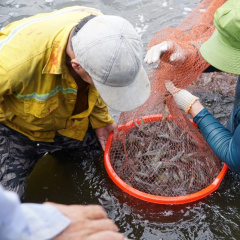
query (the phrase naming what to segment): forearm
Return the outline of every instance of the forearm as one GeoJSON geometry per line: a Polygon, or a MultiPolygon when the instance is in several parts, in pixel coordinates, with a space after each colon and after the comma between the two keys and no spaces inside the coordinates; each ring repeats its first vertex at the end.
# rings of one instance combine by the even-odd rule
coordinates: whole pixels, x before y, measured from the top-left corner
{"type": "MultiPolygon", "coordinates": [[[[226,128],[206,110],[200,102],[198,98],[186,90],[177,88],[170,81],[166,81],[165,85],[167,89],[172,95],[178,106],[178,107],[186,113],[190,113],[194,119],[193,119],[202,133],[207,142],[211,148],[219,158],[229,166],[233,171],[240,172],[240,162],[239,158],[240,154],[240,126],[235,130],[234,134],[226,128]]],[[[240,121],[240,116],[236,120],[240,121]]]]}
{"type": "Polygon", "coordinates": [[[51,239],[55,237],[62,232],[69,226],[71,222],[69,218],[68,218],[59,211],[54,207],[49,205],[43,204],[23,203],[25,204],[21,204],[21,207],[22,211],[26,217],[27,218],[28,226],[31,232],[26,239],[33,240],[51,239]]]}
{"type": "Polygon", "coordinates": [[[0,214],[0,239],[16,240],[17,239],[35,240],[50,239],[52,238],[61,232],[70,224],[70,220],[53,207],[39,204],[21,204],[18,197],[16,193],[5,191],[0,185],[0,203],[1,207],[0,214]]]}
{"type": "Polygon", "coordinates": [[[205,109],[203,107],[197,104],[198,108],[192,110],[196,114],[193,119],[197,125],[207,142],[211,148],[220,159],[228,165],[231,169],[236,172],[240,172],[240,163],[239,159],[240,153],[240,136],[239,138],[240,129],[233,134],[227,129],[205,109]]]}
{"type": "Polygon", "coordinates": [[[189,111],[189,115],[190,113],[192,117],[195,117],[200,111],[204,109],[203,105],[201,104],[199,100],[196,100],[192,105],[189,111]]]}

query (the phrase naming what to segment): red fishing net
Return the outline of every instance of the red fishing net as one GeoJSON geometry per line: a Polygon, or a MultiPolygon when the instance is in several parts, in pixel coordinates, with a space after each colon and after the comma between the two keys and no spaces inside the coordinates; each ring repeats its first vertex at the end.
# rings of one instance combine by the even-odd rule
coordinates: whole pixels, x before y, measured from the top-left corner
{"type": "Polygon", "coordinates": [[[154,199],[154,196],[161,196],[165,198],[174,198],[174,203],[177,203],[177,197],[192,195],[209,187],[219,175],[223,167],[219,160],[210,148],[197,128],[190,119],[177,106],[173,98],[166,89],[165,84],[165,80],[169,80],[173,82],[176,87],[184,89],[191,84],[196,84],[201,74],[209,65],[201,56],[198,50],[201,44],[207,40],[212,34],[214,30],[213,20],[215,12],[226,0],[204,0],[175,28],[166,28],[156,33],[152,38],[147,49],[164,41],[172,41],[184,50],[185,59],[180,63],[174,64],[168,61],[171,52],[165,54],[159,62],[159,66],[148,75],[151,83],[151,95],[147,102],[138,109],[128,112],[121,113],[119,120],[119,127],[108,142],[107,152],[105,156],[109,161],[112,168],[111,170],[114,174],[112,178],[115,182],[114,176],[131,189],[136,189],[139,194],[143,193],[150,194],[154,199]]]}

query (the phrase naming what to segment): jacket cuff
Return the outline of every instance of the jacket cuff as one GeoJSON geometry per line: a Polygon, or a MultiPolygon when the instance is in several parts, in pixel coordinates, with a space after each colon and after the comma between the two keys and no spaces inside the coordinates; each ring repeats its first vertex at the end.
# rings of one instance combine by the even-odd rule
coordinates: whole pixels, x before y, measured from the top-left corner
{"type": "Polygon", "coordinates": [[[104,118],[98,119],[94,117],[90,116],[90,122],[93,129],[102,128],[100,127],[105,127],[113,123],[114,122],[113,118],[109,115],[106,115],[104,118]]]}

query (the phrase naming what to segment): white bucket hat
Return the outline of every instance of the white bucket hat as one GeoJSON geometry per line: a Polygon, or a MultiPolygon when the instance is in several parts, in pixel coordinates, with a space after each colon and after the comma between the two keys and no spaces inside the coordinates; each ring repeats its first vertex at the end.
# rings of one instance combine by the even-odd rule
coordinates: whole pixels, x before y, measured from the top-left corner
{"type": "Polygon", "coordinates": [[[88,21],[72,39],[73,50],[78,61],[81,66],[91,77],[100,95],[109,107],[122,112],[132,110],[142,105],[148,98],[150,94],[150,84],[147,74],[142,65],[142,42],[140,37],[131,24],[126,20],[118,16],[104,15],[100,15],[88,21]]]}

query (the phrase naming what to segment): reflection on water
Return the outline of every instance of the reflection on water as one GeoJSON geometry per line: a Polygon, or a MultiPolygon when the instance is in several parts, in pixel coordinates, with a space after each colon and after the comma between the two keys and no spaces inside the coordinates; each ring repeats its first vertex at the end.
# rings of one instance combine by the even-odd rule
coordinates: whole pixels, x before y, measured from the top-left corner
{"type": "MultiPolygon", "coordinates": [[[[53,201],[66,204],[101,204],[106,210],[109,216],[118,226],[121,232],[130,239],[145,239],[149,240],[170,239],[239,239],[240,211],[238,200],[240,196],[239,175],[229,172],[216,192],[197,202],[182,205],[170,206],[147,203],[130,196],[118,188],[107,175],[103,163],[103,156],[83,156],[79,151],[63,152],[44,156],[38,163],[29,179],[27,191],[26,202],[34,202],[53,201]]],[[[0,28],[13,21],[42,12],[47,12],[64,7],[76,5],[82,5],[101,9],[104,14],[114,14],[122,16],[129,20],[142,36],[145,53],[150,37],[160,29],[168,26],[175,27],[201,0],[119,0],[85,0],[81,1],[67,0],[36,0],[32,1],[20,0],[1,0],[0,5],[0,28]]],[[[224,93],[220,98],[217,92],[205,98],[206,94],[200,91],[199,95],[210,109],[217,115],[222,122],[226,121],[221,114],[229,114],[233,97],[230,93],[224,93]],[[223,108],[219,99],[225,104],[226,108],[223,108]]]]}

